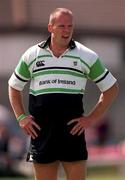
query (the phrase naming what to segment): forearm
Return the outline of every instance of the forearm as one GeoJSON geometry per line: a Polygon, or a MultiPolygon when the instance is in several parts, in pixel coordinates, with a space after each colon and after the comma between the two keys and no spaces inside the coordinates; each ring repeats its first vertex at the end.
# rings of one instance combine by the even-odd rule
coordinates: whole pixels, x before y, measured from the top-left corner
{"type": "Polygon", "coordinates": [[[20,116],[21,114],[25,114],[24,105],[23,106],[22,96],[21,92],[9,86],[8,90],[10,103],[14,112],[14,113],[16,117],[16,118],[20,116]]]}
{"type": "Polygon", "coordinates": [[[104,114],[109,108],[114,100],[118,92],[118,88],[117,84],[114,84],[111,88],[106,91],[102,93],[101,94],[97,103],[93,109],[88,115],[78,118],[72,120],[68,122],[68,125],[70,125],[74,123],[76,123],[72,129],[71,129],[70,133],[73,135],[77,134],[79,135],[83,133],[85,129],[96,123],[99,119],[101,119],[104,114]]]}
{"type": "Polygon", "coordinates": [[[103,94],[101,94],[99,100],[95,106],[87,115],[89,118],[90,119],[95,123],[97,121],[102,118],[102,116],[106,113],[109,108],[111,104],[111,103],[108,102],[108,104],[104,99],[103,94]]]}
{"type": "Polygon", "coordinates": [[[107,111],[113,102],[116,97],[118,92],[118,87],[116,83],[115,85],[108,90],[103,93],[102,92],[97,103],[93,109],[92,110],[87,116],[89,116],[90,120],[91,118],[93,122],[95,122],[102,118],[102,117],[107,111]]]}
{"type": "Polygon", "coordinates": [[[19,122],[20,127],[24,130],[25,133],[29,135],[34,139],[38,136],[37,131],[36,133],[36,129],[40,130],[42,128],[35,122],[33,117],[29,115],[30,116],[25,116],[21,119],[18,118],[22,117],[19,115],[25,114],[22,98],[22,95],[20,91],[16,90],[9,86],[8,93],[9,91],[9,97],[10,103],[14,112],[14,113],[16,117],[19,122]]]}

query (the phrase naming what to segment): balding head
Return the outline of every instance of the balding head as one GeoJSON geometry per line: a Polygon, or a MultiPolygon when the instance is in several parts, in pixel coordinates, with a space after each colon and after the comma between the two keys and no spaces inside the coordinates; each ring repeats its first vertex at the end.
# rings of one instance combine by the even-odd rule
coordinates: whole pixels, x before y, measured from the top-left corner
{"type": "Polygon", "coordinates": [[[49,24],[54,24],[56,19],[58,16],[63,14],[66,15],[71,16],[73,19],[73,14],[69,9],[63,8],[58,8],[53,11],[52,12],[50,15],[49,22],[49,24]]]}

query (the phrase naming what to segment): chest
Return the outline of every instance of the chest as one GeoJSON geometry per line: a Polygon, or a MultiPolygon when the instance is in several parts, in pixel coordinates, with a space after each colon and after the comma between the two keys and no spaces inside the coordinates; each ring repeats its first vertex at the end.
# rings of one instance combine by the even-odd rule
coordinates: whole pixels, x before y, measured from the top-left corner
{"type": "Polygon", "coordinates": [[[46,56],[42,56],[42,55],[37,57],[33,64],[32,71],[35,72],[45,70],[63,69],[66,69],[82,71],[81,62],[79,57],[70,55],[67,55],[57,58],[50,55],[46,56]]]}

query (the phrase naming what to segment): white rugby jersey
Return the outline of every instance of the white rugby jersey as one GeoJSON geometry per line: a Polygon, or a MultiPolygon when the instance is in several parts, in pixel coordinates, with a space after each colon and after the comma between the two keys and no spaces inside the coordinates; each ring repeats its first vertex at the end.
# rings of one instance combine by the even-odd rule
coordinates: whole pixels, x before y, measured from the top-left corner
{"type": "MultiPolygon", "coordinates": [[[[9,80],[9,85],[17,90],[22,91],[27,82],[30,81],[30,88],[29,92],[30,96],[30,101],[29,105],[32,113],[34,108],[39,109],[43,108],[45,103],[46,105],[46,99],[49,103],[50,95],[54,97],[52,104],[53,107],[54,101],[58,100],[57,104],[60,103],[65,104],[62,108],[66,110],[66,103],[68,106],[68,111],[70,105],[71,109],[78,109],[78,101],[82,109],[81,100],[85,91],[87,79],[90,79],[95,82],[99,89],[103,92],[110,88],[116,81],[114,77],[105,67],[100,60],[97,54],[83,45],[78,42],[71,40],[69,45],[69,49],[68,49],[58,58],[54,56],[50,50],[48,45],[50,41],[49,37],[48,40],[34,46],[28,49],[22,56],[15,70],[15,71],[12,75],[9,80]],[[72,98],[80,99],[73,102],[72,99],[72,98]],[[64,98],[61,100],[65,102],[60,101],[60,96],[64,98]],[[59,95],[55,99],[56,95],[59,95]],[[68,99],[70,95],[71,99],[68,99]]],[[[49,109],[47,105],[45,107],[49,109]]]]}
{"type": "Polygon", "coordinates": [[[106,90],[112,86],[116,81],[116,80],[113,76],[104,66],[96,53],[79,43],[75,41],[71,41],[70,48],[65,51],[59,58],[55,57],[49,49],[48,45],[48,41],[36,45],[30,48],[24,53],[19,62],[14,72],[9,80],[9,85],[18,90],[22,91],[26,83],[30,80],[30,93],[36,96],[42,94],[55,93],[59,93],[84,94],[86,85],[87,79],[90,79],[96,83],[96,84],[102,92],[106,90]]]}

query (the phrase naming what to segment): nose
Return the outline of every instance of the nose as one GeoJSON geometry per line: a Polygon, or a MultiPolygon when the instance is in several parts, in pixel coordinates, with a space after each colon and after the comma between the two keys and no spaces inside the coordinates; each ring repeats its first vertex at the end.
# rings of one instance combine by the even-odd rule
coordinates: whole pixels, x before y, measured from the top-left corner
{"type": "Polygon", "coordinates": [[[70,32],[71,30],[72,29],[68,26],[65,26],[64,28],[64,32],[70,32]]]}

